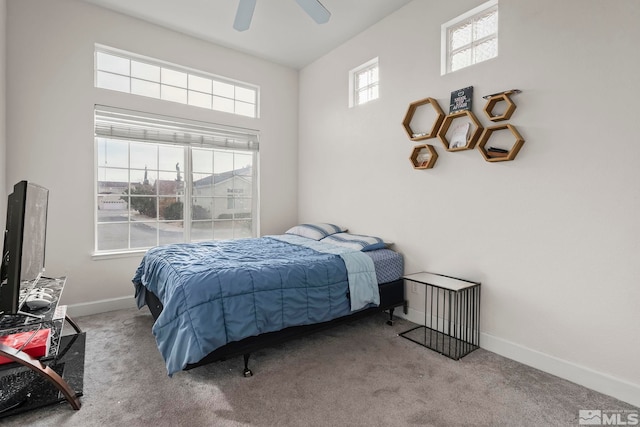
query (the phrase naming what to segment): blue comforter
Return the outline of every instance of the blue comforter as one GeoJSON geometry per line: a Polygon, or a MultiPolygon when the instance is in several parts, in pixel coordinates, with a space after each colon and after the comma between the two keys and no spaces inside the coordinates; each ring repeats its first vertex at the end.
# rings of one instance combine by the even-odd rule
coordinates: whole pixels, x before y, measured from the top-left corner
{"type": "Polygon", "coordinates": [[[148,250],[133,277],[139,309],[145,305],[143,286],[158,296],[164,307],[152,330],[170,375],[201,359],[214,350],[230,342],[288,327],[323,322],[349,314],[353,308],[349,296],[352,292],[359,300],[357,309],[380,303],[372,261],[365,254],[355,251],[336,250],[333,245],[312,243],[313,249],[304,243],[310,239],[286,236],[269,237],[161,246],[148,250]]]}

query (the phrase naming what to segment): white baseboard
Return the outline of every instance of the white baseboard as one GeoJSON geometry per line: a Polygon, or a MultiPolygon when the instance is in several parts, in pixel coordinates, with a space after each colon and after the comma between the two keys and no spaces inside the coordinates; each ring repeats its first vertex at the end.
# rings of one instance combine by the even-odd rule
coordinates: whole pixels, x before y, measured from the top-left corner
{"type": "Polygon", "coordinates": [[[72,318],[118,310],[132,308],[136,307],[136,303],[135,298],[132,296],[100,300],[86,303],[73,304],[67,306],[67,313],[72,318]]]}
{"type": "Polygon", "coordinates": [[[482,348],[527,365],[599,392],[616,398],[627,403],[640,407],[640,386],[619,378],[555,357],[485,333],[481,333],[480,342],[482,348]]]}
{"type": "MultiPolygon", "coordinates": [[[[480,347],[484,349],[532,367],[626,402],[632,405],[640,407],[640,385],[576,364],[503,339],[486,333],[480,332],[480,347]]],[[[417,324],[424,324],[424,313],[409,308],[407,316],[400,311],[398,316],[417,324]]]]}

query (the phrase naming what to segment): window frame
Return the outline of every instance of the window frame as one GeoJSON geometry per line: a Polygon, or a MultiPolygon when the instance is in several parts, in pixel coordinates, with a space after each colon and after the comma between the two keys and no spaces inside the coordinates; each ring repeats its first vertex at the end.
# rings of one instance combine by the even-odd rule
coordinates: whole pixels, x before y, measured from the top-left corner
{"type": "Polygon", "coordinates": [[[360,106],[368,103],[380,98],[380,75],[379,58],[376,57],[349,71],[349,108],[360,106]],[[368,72],[373,69],[377,69],[378,75],[378,79],[362,88],[357,88],[357,80],[359,76],[366,72],[368,72]],[[377,86],[378,92],[377,97],[364,102],[358,102],[359,97],[359,93],[373,88],[377,86]]]}
{"type": "MultiPolygon", "coordinates": [[[[259,178],[259,147],[257,131],[237,128],[223,128],[216,125],[188,120],[131,111],[96,105],[96,130],[94,136],[94,242],[92,257],[98,259],[119,257],[142,253],[152,247],[162,244],[160,223],[169,223],[177,221],[182,222],[182,234],[178,242],[193,242],[205,240],[216,240],[230,237],[216,237],[215,223],[231,221],[231,236],[235,235],[236,221],[243,221],[244,217],[236,217],[235,210],[249,208],[251,224],[250,236],[241,235],[230,238],[253,237],[258,236],[260,227],[259,178]],[[140,167],[132,164],[131,152],[132,144],[148,144],[160,150],[160,146],[182,148],[181,163],[183,169],[170,172],[179,173],[183,184],[175,189],[177,193],[163,194],[162,187],[152,184],[156,193],[145,196],[137,196],[153,198],[155,205],[155,217],[149,217],[148,222],[155,224],[155,243],[151,246],[132,246],[131,227],[132,222],[130,201],[125,203],[127,214],[122,216],[122,220],[108,221],[100,221],[100,202],[112,202],[125,193],[134,198],[130,191],[135,183],[131,173],[141,173],[140,167]],[[181,122],[185,124],[184,132],[198,130],[198,126],[211,125],[214,132],[228,132],[233,139],[233,132],[240,136],[243,132],[257,141],[247,140],[247,149],[238,148],[243,143],[241,138],[234,146],[229,148],[200,140],[191,143],[180,140],[171,142],[150,138],[146,140],[135,135],[128,137],[121,131],[112,131],[114,135],[106,135],[105,127],[99,128],[98,123],[102,125],[110,120],[109,114],[120,114],[133,120],[140,120],[135,126],[147,117],[151,122],[172,119],[171,126],[181,122]],[[237,155],[251,155],[250,192],[241,191],[244,202],[233,201],[234,207],[229,210],[227,193],[222,199],[214,190],[214,181],[212,177],[210,195],[196,195],[194,183],[209,173],[213,176],[244,169],[240,164],[235,164],[237,155]],[[224,201],[224,206],[220,205],[223,211],[232,210],[233,218],[216,218],[215,210],[211,211],[212,238],[193,237],[192,225],[207,219],[191,217],[192,204],[199,198],[210,199],[211,209],[215,209],[214,200],[224,201]],[[127,143],[127,155],[126,164],[100,165],[99,142],[111,140],[127,143]],[[100,250],[100,226],[107,224],[125,224],[127,229],[123,247],[100,250]],[[121,170],[126,172],[127,180],[118,187],[127,188],[128,192],[102,193],[100,173],[103,168],[105,172],[121,170]],[[161,215],[162,198],[174,198],[183,203],[181,220],[168,220],[161,215]],[[194,165],[193,150],[203,150],[212,151],[211,173],[194,165]],[[220,172],[216,172],[215,163],[216,152],[233,153],[231,170],[224,169],[220,172]],[[104,194],[112,194],[112,201],[104,194]],[[129,117],[125,113],[134,113],[129,117]],[[100,121],[97,114],[101,114],[100,121]]],[[[170,171],[159,163],[148,169],[158,183],[166,181],[161,175],[167,175],[170,171]]],[[[229,176],[234,179],[232,187],[233,199],[237,199],[235,180],[236,173],[229,176]]],[[[161,152],[156,150],[156,162],[161,152]]],[[[145,180],[147,176],[147,169],[145,164],[145,180]]],[[[114,119],[115,127],[120,124],[114,119]]]]}
{"type": "Polygon", "coordinates": [[[454,50],[450,50],[450,36],[452,31],[466,24],[471,23],[480,16],[494,9],[499,18],[499,10],[498,6],[499,0],[490,0],[472,9],[441,25],[441,75],[445,75],[494,58],[498,56],[498,47],[496,47],[496,56],[477,62],[473,59],[469,65],[453,70],[451,68],[451,60],[454,54],[465,49],[471,48],[474,53],[476,46],[493,38],[498,42],[499,32],[499,22],[497,23],[495,32],[480,39],[473,39],[473,34],[471,42],[454,50]]]}
{"type": "Polygon", "coordinates": [[[94,86],[100,89],[109,90],[171,102],[175,102],[185,105],[252,118],[260,118],[260,87],[252,84],[202,71],[161,60],[141,55],[100,44],[95,44],[94,55],[94,86]],[[128,70],[107,70],[98,68],[100,54],[110,55],[129,61],[128,70]],[[128,79],[128,90],[119,90],[99,85],[101,72],[119,78],[128,79]],[[131,65],[131,60],[151,68],[158,68],[157,80],[135,75],[131,65]],[[158,86],[158,95],[149,95],[138,92],[133,89],[133,82],[158,86]],[[171,74],[186,73],[186,80],[185,84],[171,83],[166,81],[171,74]],[[214,92],[216,84],[232,86],[234,91],[232,96],[214,92]],[[201,87],[196,89],[190,86],[199,80],[207,80],[210,84],[210,91],[203,92],[201,87]],[[203,106],[200,102],[192,101],[189,97],[198,95],[209,97],[210,106],[203,106]],[[215,100],[219,102],[231,102],[234,110],[215,108],[215,100]],[[252,106],[252,114],[244,114],[239,112],[238,106],[252,106]],[[185,101],[183,102],[171,96],[172,90],[176,96],[179,92],[184,91],[185,101]],[[245,95],[247,91],[255,92],[254,103],[248,101],[245,95]]]}

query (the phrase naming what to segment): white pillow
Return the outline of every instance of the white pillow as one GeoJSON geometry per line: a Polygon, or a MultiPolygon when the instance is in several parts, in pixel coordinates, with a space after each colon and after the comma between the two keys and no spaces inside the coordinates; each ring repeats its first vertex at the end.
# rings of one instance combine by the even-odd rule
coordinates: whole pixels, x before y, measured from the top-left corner
{"type": "Polygon", "coordinates": [[[301,224],[293,227],[286,231],[285,234],[293,234],[312,239],[319,240],[333,234],[346,231],[347,229],[333,224],[325,223],[310,223],[308,224],[301,224]]]}
{"type": "Polygon", "coordinates": [[[380,238],[372,236],[352,234],[341,232],[329,236],[320,240],[323,242],[329,243],[362,251],[369,251],[386,248],[387,244],[380,238]]]}

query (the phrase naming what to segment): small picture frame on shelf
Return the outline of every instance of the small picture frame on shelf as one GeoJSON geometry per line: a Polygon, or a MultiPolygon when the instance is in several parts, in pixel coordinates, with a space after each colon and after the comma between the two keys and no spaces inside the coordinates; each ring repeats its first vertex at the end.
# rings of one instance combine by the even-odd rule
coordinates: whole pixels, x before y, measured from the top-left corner
{"type": "Polygon", "coordinates": [[[451,92],[450,100],[449,113],[450,114],[460,111],[467,110],[472,110],[473,86],[470,86],[451,92]]]}

